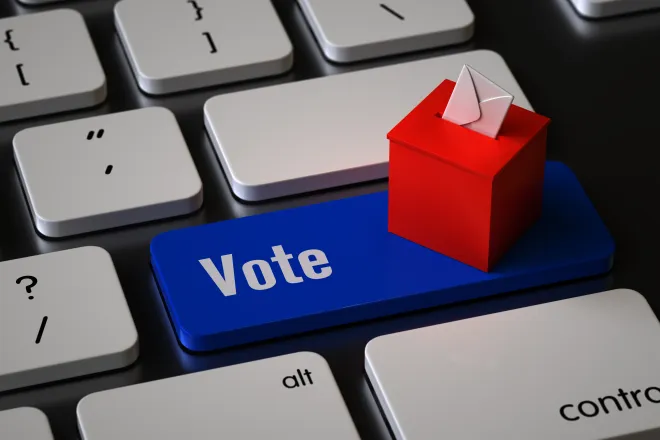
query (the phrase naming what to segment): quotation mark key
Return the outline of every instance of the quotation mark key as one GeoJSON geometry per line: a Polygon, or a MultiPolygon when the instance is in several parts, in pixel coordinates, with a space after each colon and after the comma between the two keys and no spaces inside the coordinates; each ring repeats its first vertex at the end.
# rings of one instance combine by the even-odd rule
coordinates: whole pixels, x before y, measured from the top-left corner
{"type": "Polygon", "coordinates": [[[88,135],[87,136],[87,140],[91,140],[95,137],[94,136],[96,132],[96,137],[99,139],[103,137],[104,133],[104,129],[100,129],[98,132],[93,131],[89,131],[88,135]]]}

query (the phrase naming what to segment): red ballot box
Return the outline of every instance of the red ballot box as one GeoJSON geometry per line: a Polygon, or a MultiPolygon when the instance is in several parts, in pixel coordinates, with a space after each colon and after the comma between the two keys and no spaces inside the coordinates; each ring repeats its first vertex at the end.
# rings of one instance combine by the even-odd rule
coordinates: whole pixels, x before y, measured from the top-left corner
{"type": "Polygon", "coordinates": [[[541,215],[547,129],[550,119],[512,104],[496,140],[441,118],[455,85],[453,81],[445,80],[387,134],[390,141],[388,227],[390,232],[486,272],[491,270],[500,258],[541,215]]]}

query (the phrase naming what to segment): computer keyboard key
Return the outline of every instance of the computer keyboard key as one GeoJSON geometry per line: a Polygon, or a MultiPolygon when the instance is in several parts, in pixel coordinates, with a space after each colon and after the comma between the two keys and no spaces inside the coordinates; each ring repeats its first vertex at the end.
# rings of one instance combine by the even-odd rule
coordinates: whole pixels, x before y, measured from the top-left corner
{"type": "Polygon", "coordinates": [[[389,146],[386,134],[443,80],[457,77],[463,65],[468,64],[482,72],[513,95],[515,105],[531,109],[530,105],[503,59],[493,51],[475,51],[273,86],[217,96],[207,101],[204,110],[206,127],[234,194],[247,201],[257,201],[388,177],[389,146]]]}
{"type": "Polygon", "coordinates": [[[66,9],[60,9],[47,12],[35,13],[0,19],[0,103],[0,122],[13,120],[93,106],[105,101],[106,96],[106,78],[83,18],[77,11],[66,9]]]}
{"type": "Polygon", "coordinates": [[[303,352],[155,381],[92,394],[79,401],[77,410],[79,430],[83,440],[141,440],[145,439],[176,440],[187,438],[198,440],[232,439],[251,440],[274,439],[299,440],[359,440],[358,434],[326,361],[316,353],[303,352]]]}
{"type": "Polygon", "coordinates": [[[14,139],[15,157],[37,230],[47,237],[61,237],[187,214],[197,210],[203,202],[202,183],[175,117],[169,110],[161,107],[149,107],[141,109],[31,128],[19,132],[14,139]]]}
{"type": "Polygon", "coordinates": [[[43,4],[59,2],[64,1],[62,0],[16,0],[20,3],[27,5],[43,5],[43,4]]]}
{"type": "Polygon", "coordinates": [[[465,0],[442,0],[438,1],[414,0],[357,1],[353,0],[297,0],[325,56],[332,61],[344,63],[465,42],[473,36],[474,15],[465,0]]]}
{"type": "Polygon", "coordinates": [[[115,21],[117,30],[140,88],[147,93],[157,95],[281,74],[289,70],[293,62],[293,48],[288,36],[270,0],[120,0],[115,7],[115,21]]]}
{"type": "Polygon", "coordinates": [[[53,436],[48,419],[44,413],[36,408],[28,407],[23,407],[2,411],[0,411],[0,437],[4,440],[53,440],[53,436]]]}
{"type": "Polygon", "coordinates": [[[585,17],[592,18],[601,18],[637,12],[645,11],[657,8],[660,8],[660,0],[570,0],[578,13],[585,17]]]}
{"type": "Polygon", "coordinates": [[[0,263],[0,366],[0,392],[125,367],[133,363],[138,355],[138,336],[110,255],[100,247],[84,247],[7,261],[0,263]]]}
{"type": "Polygon", "coordinates": [[[644,298],[637,292],[624,288],[610,291],[383,336],[370,341],[366,348],[365,367],[368,377],[396,439],[419,440],[446,438],[456,440],[506,439],[511,440],[603,440],[624,439],[647,440],[660,438],[660,323],[644,298]]]}
{"type": "Polygon", "coordinates": [[[542,217],[488,274],[388,232],[388,194],[383,192],[163,233],[153,239],[151,245],[151,264],[178,339],[183,346],[193,351],[207,351],[415,310],[605,273],[611,268],[615,244],[573,173],[564,164],[549,162],[545,169],[542,217]]]}

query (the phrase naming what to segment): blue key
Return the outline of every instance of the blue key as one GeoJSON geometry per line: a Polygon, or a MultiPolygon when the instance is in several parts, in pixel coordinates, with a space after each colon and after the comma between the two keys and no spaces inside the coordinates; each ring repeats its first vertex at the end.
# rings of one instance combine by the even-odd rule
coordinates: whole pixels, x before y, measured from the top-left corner
{"type": "Polygon", "coordinates": [[[614,250],[613,240],[572,172],[559,162],[548,162],[546,169],[543,215],[490,273],[485,273],[387,232],[387,192],[372,194],[169,232],[156,236],[151,245],[152,266],[178,338],[182,345],[192,351],[206,351],[419,309],[605,273],[611,269],[614,250]]]}

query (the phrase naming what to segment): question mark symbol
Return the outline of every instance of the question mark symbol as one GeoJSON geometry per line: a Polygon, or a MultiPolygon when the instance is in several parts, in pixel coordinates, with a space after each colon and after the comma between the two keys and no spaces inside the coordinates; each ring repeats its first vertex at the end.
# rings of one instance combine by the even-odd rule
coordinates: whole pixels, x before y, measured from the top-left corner
{"type": "MultiPolygon", "coordinates": [[[[23,276],[19,278],[16,280],[16,284],[20,284],[25,280],[29,280],[30,283],[25,287],[26,292],[29,294],[32,292],[32,288],[37,285],[37,278],[32,276],[27,275],[29,276],[23,276]]],[[[35,297],[32,296],[27,297],[31,300],[35,297]]]]}

